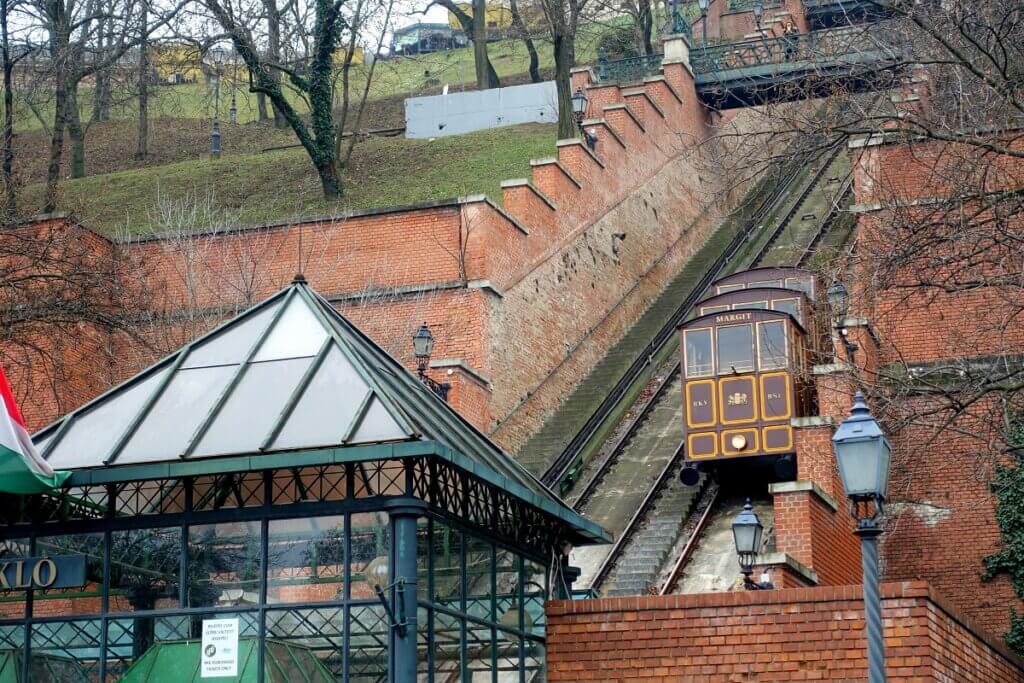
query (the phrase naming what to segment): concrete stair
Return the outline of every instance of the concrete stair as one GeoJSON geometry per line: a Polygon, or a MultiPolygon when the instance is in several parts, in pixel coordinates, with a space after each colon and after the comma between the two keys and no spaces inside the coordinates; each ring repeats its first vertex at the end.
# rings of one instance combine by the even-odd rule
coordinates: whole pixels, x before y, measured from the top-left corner
{"type": "Polygon", "coordinates": [[[636,532],[633,538],[623,551],[604,588],[604,594],[610,596],[644,595],[657,588],[656,583],[664,565],[669,561],[671,552],[676,545],[687,521],[706,484],[704,477],[697,486],[687,487],[680,483],[677,476],[673,476],[661,497],[656,501],[644,527],[636,532]]]}

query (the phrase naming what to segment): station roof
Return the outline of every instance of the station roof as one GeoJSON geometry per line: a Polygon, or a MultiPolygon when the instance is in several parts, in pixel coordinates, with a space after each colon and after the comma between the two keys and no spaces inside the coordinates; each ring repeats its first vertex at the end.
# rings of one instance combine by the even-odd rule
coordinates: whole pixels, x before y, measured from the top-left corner
{"type": "Polygon", "coordinates": [[[561,499],[469,423],[299,278],[293,284],[38,432],[33,438],[42,455],[55,470],[72,470],[71,485],[142,478],[150,471],[165,476],[196,471],[194,466],[242,462],[240,469],[263,469],[309,462],[308,457],[329,454],[333,462],[378,459],[403,454],[435,454],[566,521],[584,540],[608,542],[605,531],[576,514],[561,499]]]}

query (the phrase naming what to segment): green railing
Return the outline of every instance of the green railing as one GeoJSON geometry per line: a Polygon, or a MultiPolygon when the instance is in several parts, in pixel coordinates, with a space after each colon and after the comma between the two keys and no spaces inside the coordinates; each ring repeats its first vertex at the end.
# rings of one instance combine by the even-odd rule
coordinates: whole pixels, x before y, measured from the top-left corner
{"type": "Polygon", "coordinates": [[[711,74],[755,67],[778,67],[798,63],[814,66],[854,60],[859,55],[871,55],[874,60],[879,52],[892,52],[879,38],[878,32],[870,36],[860,29],[841,28],[774,38],[753,39],[694,48],[691,52],[691,63],[695,74],[711,74]]]}
{"type": "Polygon", "coordinates": [[[663,56],[662,54],[644,55],[613,60],[608,60],[605,54],[600,53],[598,63],[598,79],[602,82],[622,82],[639,81],[645,78],[659,73],[663,56]]]}
{"type": "Polygon", "coordinates": [[[752,11],[756,5],[760,4],[763,8],[768,9],[777,8],[782,6],[781,0],[728,0],[727,8],[729,12],[752,11]]]}

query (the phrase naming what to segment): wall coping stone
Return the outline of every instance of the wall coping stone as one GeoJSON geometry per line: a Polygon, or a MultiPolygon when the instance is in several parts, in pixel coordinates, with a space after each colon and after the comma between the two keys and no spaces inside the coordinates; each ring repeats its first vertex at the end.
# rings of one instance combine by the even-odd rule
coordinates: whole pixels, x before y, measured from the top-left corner
{"type": "Polygon", "coordinates": [[[683,101],[679,94],[671,84],[665,77],[664,75],[654,75],[656,76],[651,76],[644,79],[644,83],[663,82],[669,91],[681,105],[683,101]]]}
{"type": "Polygon", "coordinates": [[[570,138],[556,141],[556,147],[559,148],[577,145],[588,154],[599,167],[603,169],[606,167],[604,162],[579,138],[570,138]]]}
{"type": "Polygon", "coordinates": [[[839,511],[838,503],[815,482],[811,481],[791,481],[787,482],[780,482],[769,484],[768,490],[772,495],[799,492],[811,492],[827,505],[835,512],[839,511]]]}
{"type": "Polygon", "coordinates": [[[812,374],[818,376],[846,373],[852,369],[852,366],[844,362],[840,362],[836,363],[813,365],[812,374]]]}
{"type": "Polygon", "coordinates": [[[491,387],[491,382],[488,377],[461,358],[452,358],[448,359],[444,359],[430,360],[429,367],[433,369],[438,369],[461,370],[478,382],[486,387],[491,387]]]}
{"type": "Polygon", "coordinates": [[[623,97],[643,96],[647,100],[649,104],[661,118],[665,118],[664,112],[650,96],[643,87],[635,87],[631,88],[627,88],[622,90],[623,97]]]}
{"type": "Polygon", "coordinates": [[[617,104],[608,105],[603,108],[603,112],[622,110],[624,110],[642,132],[647,132],[643,124],[629,106],[624,103],[619,103],[617,104]]]}
{"type": "Polygon", "coordinates": [[[809,428],[830,427],[834,426],[835,422],[832,416],[807,416],[803,417],[797,417],[791,418],[790,425],[795,428],[809,428]]]}
{"type": "Polygon", "coordinates": [[[546,165],[554,165],[573,183],[579,188],[582,188],[582,182],[555,157],[547,157],[543,158],[530,160],[531,167],[534,167],[546,165]]]}
{"type": "Polygon", "coordinates": [[[816,585],[820,582],[817,573],[812,569],[803,564],[786,552],[774,552],[756,555],[753,567],[785,566],[809,582],[816,585]]]}
{"type": "Polygon", "coordinates": [[[519,178],[517,179],[510,179],[501,181],[500,186],[502,189],[520,187],[525,187],[532,191],[532,192],[553,210],[557,210],[556,204],[546,195],[543,192],[533,185],[531,181],[525,178],[519,178]]]}
{"type": "Polygon", "coordinates": [[[467,281],[466,286],[467,289],[479,289],[495,295],[500,298],[504,298],[505,295],[503,290],[494,285],[490,280],[480,279],[467,281]]]}
{"type": "MultiPolygon", "coordinates": [[[[545,611],[552,616],[594,614],[624,611],[660,611],[668,609],[690,609],[768,605],[793,605],[840,601],[863,601],[863,591],[861,585],[822,586],[761,591],[742,591],[656,596],[636,596],[582,600],[545,601],[545,611]]],[[[964,616],[928,583],[920,579],[897,582],[883,582],[880,587],[881,599],[897,601],[904,599],[927,600],[1017,668],[1024,670],[1024,660],[1010,651],[1007,646],[964,616]]],[[[887,607],[897,609],[898,605],[887,606],[883,603],[883,612],[887,607]]]]}

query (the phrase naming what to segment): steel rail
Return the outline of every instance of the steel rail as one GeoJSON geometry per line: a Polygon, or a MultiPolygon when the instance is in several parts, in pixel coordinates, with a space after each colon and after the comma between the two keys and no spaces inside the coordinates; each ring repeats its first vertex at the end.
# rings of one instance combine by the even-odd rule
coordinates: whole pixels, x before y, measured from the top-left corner
{"type": "Polygon", "coordinates": [[[684,451],[685,442],[681,442],[677,447],[673,455],[665,465],[650,488],[636,511],[627,523],[626,527],[615,542],[596,572],[591,585],[591,589],[599,589],[601,585],[613,568],[621,551],[630,540],[641,520],[645,517],[648,510],[659,496],[664,485],[670,478],[684,451]]]}
{"type": "Polygon", "coordinates": [[[690,537],[681,551],[669,575],[659,590],[659,595],[666,595],[672,590],[678,581],[691,554],[698,544],[705,526],[710,518],[712,509],[716,506],[721,491],[720,487],[711,493],[711,498],[701,516],[694,527],[690,537]]]}
{"type": "MultiPolygon", "coordinates": [[[[654,357],[674,336],[678,326],[704,296],[706,291],[758,227],[760,222],[786,193],[805,166],[803,162],[805,154],[794,160],[785,178],[762,202],[748,220],[677,308],[651,341],[645,347],[573,438],[542,476],[542,483],[555,490],[571,471],[580,455],[642,374],[654,357]]],[[[785,220],[779,221],[772,235],[754,258],[754,263],[759,261],[784,230],[796,207],[803,202],[810,190],[816,187],[825,171],[843,147],[836,144],[827,161],[818,168],[785,220]]],[[[601,477],[618,456],[615,451],[601,467],[601,477]]],[[[677,362],[673,367],[673,372],[678,370],[677,362]]],[[[582,501],[586,497],[580,496],[578,500],[582,501]]],[[[592,481],[600,478],[596,474],[592,481]]]]}
{"type": "Polygon", "coordinates": [[[784,180],[765,198],[752,215],[743,229],[739,230],[727,246],[650,342],[643,348],[634,361],[608,393],[595,411],[542,476],[542,482],[553,489],[567,476],[581,453],[650,363],[653,357],[674,335],[678,326],[693,307],[703,296],[704,292],[745,243],[758,225],[798,176],[803,168],[800,157],[793,162],[784,180]]]}
{"type": "MultiPolygon", "coordinates": [[[[679,445],[649,489],[637,510],[630,519],[597,570],[591,585],[591,589],[599,589],[610,574],[624,549],[629,543],[655,501],[661,496],[662,490],[679,461],[685,449],[685,442],[679,445]]],[[[787,225],[789,221],[780,221],[773,234],[758,251],[754,261],[760,260],[787,225]]],[[[820,240],[830,227],[832,220],[823,220],[808,242],[809,247],[820,240]]],[[[831,163],[831,159],[817,170],[808,186],[812,188],[817,186],[825,172],[831,163]]],[[[705,519],[699,524],[683,552],[688,554],[699,541],[700,532],[705,519]]],[[[684,568],[687,558],[677,559],[673,572],[678,573],[684,568]]],[[[677,359],[667,376],[671,377],[680,370],[680,363],[677,359]]],[[[711,504],[704,514],[708,516],[711,504]]]]}

